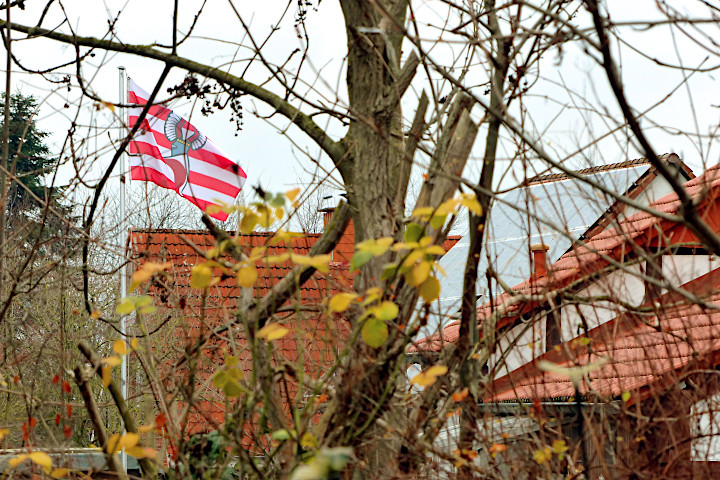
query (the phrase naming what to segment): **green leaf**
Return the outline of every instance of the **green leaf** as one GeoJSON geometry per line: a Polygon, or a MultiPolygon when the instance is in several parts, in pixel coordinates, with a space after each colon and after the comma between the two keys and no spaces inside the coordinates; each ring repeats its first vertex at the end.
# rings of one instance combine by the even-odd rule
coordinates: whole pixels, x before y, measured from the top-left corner
{"type": "Polygon", "coordinates": [[[374,316],[380,320],[386,321],[395,319],[398,316],[399,310],[398,306],[394,303],[390,301],[383,301],[379,306],[374,309],[374,316]]]}
{"type": "Polygon", "coordinates": [[[404,240],[406,243],[417,242],[423,236],[424,230],[422,226],[416,223],[411,223],[407,225],[404,236],[404,240]]]}
{"type": "Polygon", "coordinates": [[[269,204],[273,207],[282,207],[285,205],[286,201],[285,195],[282,193],[277,193],[276,195],[269,199],[269,204]]]}
{"type": "Polygon", "coordinates": [[[445,223],[447,218],[447,215],[435,215],[430,219],[430,224],[433,228],[438,229],[442,227],[445,223]]]}
{"type": "Polygon", "coordinates": [[[271,436],[273,440],[279,441],[288,440],[291,438],[291,434],[288,430],[284,429],[281,429],[274,432],[273,432],[271,436]]]}
{"type": "Polygon", "coordinates": [[[385,265],[384,270],[381,276],[382,281],[383,280],[387,280],[395,276],[398,270],[398,264],[392,263],[385,265]]]}
{"type": "Polygon", "coordinates": [[[363,325],[361,332],[363,339],[368,345],[374,348],[380,347],[388,339],[388,328],[385,322],[375,317],[370,317],[363,325]]]}
{"type": "Polygon", "coordinates": [[[153,304],[153,300],[150,296],[146,295],[142,295],[137,297],[135,303],[137,307],[141,307],[153,304]]]}
{"type": "Polygon", "coordinates": [[[116,308],[117,313],[123,315],[131,313],[135,307],[133,299],[134,298],[128,297],[122,299],[121,303],[116,308]]]}
{"type": "Polygon", "coordinates": [[[350,270],[351,272],[359,269],[367,263],[373,257],[373,253],[370,251],[364,250],[366,251],[356,251],[351,260],[350,265],[350,270]]]}
{"type": "Polygon", "coordinates": [[[631,398],[631,393],[628,391],[626,391],[622,393],[621,397],[623,401],[623,402],[627,403],[631,398]]]}
{"type": "Polygon", "coordinates": [[[138,309],[138,312],[142,314],[151,314],[156,312],[157,308],[153,305],[148,305],[150,306],[145,306],[138,309]]]}
{"type": "Polygon", "coordinates": [[[219,370],[213,377],[212,382],[215,387],[222,389],[225,385],[230,379],[230,378],[226,370],[219,370]]]}
{"type": "Polygon", "coordinates": [[[227,397],[235,397],[239,396],[244,392],[239,382],[232,378],[228,378],[227,382],[225,384],[222,388],[227,397]]]}

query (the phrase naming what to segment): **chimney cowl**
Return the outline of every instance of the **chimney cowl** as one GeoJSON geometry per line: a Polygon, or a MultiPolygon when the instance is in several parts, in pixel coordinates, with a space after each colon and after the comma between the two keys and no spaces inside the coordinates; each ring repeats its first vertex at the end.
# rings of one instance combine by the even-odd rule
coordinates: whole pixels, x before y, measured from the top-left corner
{"type": "Polygon", "coordinates": [[[346,193],[343,193],[324,196],[322,197],[318,211],[322,213],[333,212],[336,208],[338,204],[346,199],[346,193]]]}

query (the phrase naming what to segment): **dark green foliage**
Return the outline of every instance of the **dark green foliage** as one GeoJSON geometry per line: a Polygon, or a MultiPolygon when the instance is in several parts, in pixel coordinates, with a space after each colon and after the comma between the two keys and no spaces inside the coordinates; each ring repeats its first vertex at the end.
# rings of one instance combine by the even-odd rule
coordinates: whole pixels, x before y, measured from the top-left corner
{"type": "MultiPolygon", "coordinates": [[[[33,195],[45,202],[47,194],[42,177],[47,173],[56,160],[50,156],[50,151],[45,142],[50,133],[39,130],[36,124],[37,100],[33,97],[16,93],[11,96],[10,109],[10,129],[8,169],[18,180],[11,182],[7,205],[9,215],[14,218],[24,211],[33,210],[41,205],[32,197],[33,195]]],[[[3,94],[0,98],[0,107],[4,108],[5,97],[3,94]]],[[[0,129],[4,122],[0,116],[0,129]]]]}

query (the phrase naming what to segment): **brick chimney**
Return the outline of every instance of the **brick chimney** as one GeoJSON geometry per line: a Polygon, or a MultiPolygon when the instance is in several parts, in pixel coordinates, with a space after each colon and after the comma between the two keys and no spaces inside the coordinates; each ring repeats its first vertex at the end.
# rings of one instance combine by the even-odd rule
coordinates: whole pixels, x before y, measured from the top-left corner
{"type": "MultiPolygon", "coordinates": [[[[345,231],[332,253],[333,262],[340,263],[349,263],[354,253],[354,247],[355,243],[354,234],[354,226],[351,218],[345,230],[345,231]]],[[[323,214],[323,227],[326,228],[339,202],[345,200],[345,193],[337,195],[331,195],[323,197],[321,204],[321,208],[318,209],[318,212],[323,214]]]]}
{"type": "Polygon", "coordinates": [[[547,251],[549,250],[549,246],[541,243],[531,245],[530,249],[533,254],[534,276],[537,278],[544,277],[547,272],[547,251]]]}

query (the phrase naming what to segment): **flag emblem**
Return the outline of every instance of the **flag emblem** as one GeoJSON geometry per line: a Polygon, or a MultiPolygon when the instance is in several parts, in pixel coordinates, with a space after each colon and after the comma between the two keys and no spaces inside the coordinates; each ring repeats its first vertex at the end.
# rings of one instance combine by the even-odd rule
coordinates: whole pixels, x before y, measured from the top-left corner
{"type": "MultiPolygon", "coordinates": [[[[152,105],[129,147],[132,179],[152,182],[162,187],[173,190],[205,211],[213,205],[228,205],[233,204],[245,181],[246,175],[239,164],[222,151],[193,125],[171,110],[159,105],[152,105]]],[[[150,95],[129,79],[128,102],[135,105],[129,109],[129,123],[131,128],[136,124],[140,114],[150,95]]],[[[208,215],[223,221],[228,218],[228,213],[221,211],[211,211],[208,215]]]]}

